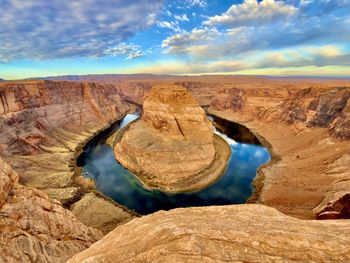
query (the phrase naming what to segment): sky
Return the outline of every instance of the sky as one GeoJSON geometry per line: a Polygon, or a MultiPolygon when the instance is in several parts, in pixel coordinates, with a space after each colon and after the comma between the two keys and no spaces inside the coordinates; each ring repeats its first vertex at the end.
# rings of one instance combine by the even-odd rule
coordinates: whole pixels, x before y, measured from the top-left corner
{"type": "Polygon", "coordinates": [[[350,0],[287,0],[283,1],[271,0],[173,0],[49,0],[0,0],[0,79],[14,79],[75,74],[131,74],[138,73],[194,75],[211,74],[270,75],[283,76],[321,76],[350,77],[350,0]]]}

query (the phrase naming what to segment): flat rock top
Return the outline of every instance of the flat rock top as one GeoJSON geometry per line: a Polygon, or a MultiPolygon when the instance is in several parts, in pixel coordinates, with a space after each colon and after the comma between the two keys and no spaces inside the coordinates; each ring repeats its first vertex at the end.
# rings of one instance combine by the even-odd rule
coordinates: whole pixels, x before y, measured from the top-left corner
{"type": "Polygon", "coordinates": [[[88,249],[74,256],[68,263],[89,262],[229,262],[348,262],[350,258],[350,222],[345,220],[313,221],[302,220],[289,217],[272,208],[260,205],[237,205],[233,206],[220,206],[176,209],[167,212],[161,211],[154,214],[137,219],[117,228],[88,249]]]}

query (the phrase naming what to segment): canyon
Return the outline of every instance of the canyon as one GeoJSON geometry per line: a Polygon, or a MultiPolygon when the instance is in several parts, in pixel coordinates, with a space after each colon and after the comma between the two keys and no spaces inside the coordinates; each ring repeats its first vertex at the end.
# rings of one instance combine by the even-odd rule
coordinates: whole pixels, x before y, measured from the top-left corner
{"type": "Polygon", "coordinates": [[[175,77],[168,76],[157,77],[145,75],[133,78],[126,76],[116,78],[110,76],[102,81],[90,82],[89,75],[81,81],[45,80],[6,81],[0,83],[0,149],[1,161],[0,199],[1,261],[6,262],[64,262],[73,256],[70,262],[115,262],[116,258],[123,262],[134,262],[171,261],[177,259],[197,261],[255,261],[259,259],[263,262],[314,261],[344,262],[350,259],[350,165],[350,81],[343,80],[313,79],[274,79],[263,77],[225,76],[175,77]],[[188,89],[201,106],[209,113],[227,120],[239,123],[250,129],[272,154],[272,160],[259,169],[254,183],[256,191],[249,201],[254,204],[196,208],[184,208],[159,212],[143,217],[114,202],[96,190],[93,181],[83,177],[75,162],[84,145],[97,134],[122,118],[144,102],[155,85],[175,85],[188,89]],[[324,221],[314,219],[330,219],[324,221]]]}
{"type": "Polygon", "coordinates": [[[123,134],[119,134],[113,144],[116,158],[122,165],[135,173],[148,188],[153,188],[169,192],[181,192],[202,189],[218,179],[224,171],[231,152],[230,147],[218,136],[214,134],[211,122],[207,119],[204,111],[185,88],[174,85],[154,85],[143,105],[143,111],[141,119],[127,127],[123,134]]]}
{"type": "Polygon", "coordinates": [[[0,217],[1,243],[1,262],[64,262],[70,257],[100,239],[103,235],[122,223],[132,219],[137,215],[95,191],[94,182],[83,177],[75,164],[77,157],[85,143],[99,132],[118,120],[133,107],[122,101],[113,85],[102,85],[94,83],[83,83],[40,81],[20,81],[16,82],[3,82],[0,87],[1,106],[0,129],[0,149],[2,161],[1,180],[1,213],[0,217]]]}

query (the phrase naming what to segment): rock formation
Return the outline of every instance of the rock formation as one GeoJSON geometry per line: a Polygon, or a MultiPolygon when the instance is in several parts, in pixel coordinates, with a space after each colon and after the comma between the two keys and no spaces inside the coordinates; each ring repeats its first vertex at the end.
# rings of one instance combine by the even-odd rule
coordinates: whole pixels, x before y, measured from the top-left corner
{"type": "MultiPolygon", "coordinates": [[[[81,177],[75,165],[75,160],[83,144],[98,132],[121,118],[132,108],[125,100],[138,104],[143,103],[151,88],[160,83],[159,79],[150,79],[147,75],[145,80],[103,79],[102,83],[111,81],[115,85],[58,81],[37,81],[1,82],[0,87],[0,155],[4,161],[0,161],[0,262],[64,262],[74,254],[88,247],[117,225],[118,227],[88,249],[76,255],[70,262],[97,261],[111,262],[192,261],[253,261],[267,262],[312,261],[345,262],[350,261],[349,220],[304,220],[288,217],[328,219],[350,218],[350,169],[349,141],[350,135],[349,94],[350,82],[342,80],[309,80],[222,76],[198,77],[171,77],[161,80],[162,85],[176,85],[188,88],[201,106],[210,106],[208,111],[227,120],[238,122],[249,128],[270,150],[273,156],[272,161],[260,167],[255,183],[257,191],[251,201],[266,205],[247,205],[178,209],[135,219],[135,215],[96,192],[92,182],[81,177]]],[[[171,111],[150,101],[147,118],[140,120],[159,134],[168,134],[172,140],[182,137],[176,121],[162,121],[161,116],[171,115],[171,111]]],[[[182,129],[181,121],[187,121],[187,114],[178,122],[183,134],[196,138],[197,131],[182,129]]],[[[124,134],[122,142],[132,127],[134,122],[124,134]]],[[[214,149],[217,154],[217,143],[214,136],[214,149]]]]}
{"type": "Polygon", "coordinates": [[[17,183],[18,177],[16,173],[4,162],[0,158],[0,262],[64,262],[78,252],[87,248],[102,237],[102,233],[81,223],[71,212],[63,208],[58,201],[50,199],[44,192],[22,186],[17,183]]]}
{"type": "MultiPolygon", "coordinates": [[[[42,81],[21,81],[17,82],[5,82],[0,84],[0,153],[2,157],[19,175],[19,181],[27,186],[43,190],[52,198],[59,200],[65,207],[69,207],[94,190],[93,184],[81,176],[75,165],[76,159],[82,146],[99,131],[106,128],[112,123],[122,118],[131,107],[120,98],[116,89],[113,85],[104,85],[93,83],[42,81]]],[[[106,232],[125,220],[125,209],[100,196],[88,195],[90,203],[80,202],[75,206],[75,211],[80,211],[77,207],[83,203],[86,211],[90,211],[93,207],[95,213],[106,214],[100,226],[96,225],[89,214],[85,212],[86,218],[80,218],[87,224],[96,227],[106,232]],[[96,207],[95,203],[107,203],[96,207]],[[108,217],[113,211],[113,217],[108,217]]],[[[129,214],[128,219],[132,218],[134,214],[129,214]]]]}
{"type": "MultiPolygon", "coordinates": [[[[270,149],[274,156],[272,162],[263,166],[259,171],[259,175],[255,183],[258,190],[255,195],[254,200],[276,208],[286,214],[303,218],[326,218],[326,216],[341,218],[348,214],[344,212],[349,206],[346,196],[349,191],[349,180],[350,166],[342,161],[349,153],[350,126],[349,99],[350,82],[346,80],[292,79],[273,79],[258,77],[217,76],[185,77],[181,79],[169,79],[168,83],[176,83],[189,89],[197,101],[203,106],[210,106],[209,111],[213,114],[228,120],[241,123],[251,129],[270,149]]],[[[125,87],[122,84],[120,90],[127,99],[136,103],[147,96],[147,91],[143,93],[141,99],[133,95],[133,86],[125,87]]],[[[128,81],[128,84],[135,82],[140,90],[140,81],[128,81]]]]}
{"type": "Polygon", "coordinates": [[[117,142],[114,148],[117,161],[140,177],[147,187],[159,189],[170,192],[175,192],[193,190],[206,186],[217,179],[223,172],[230,154],[230,149],[219,136],[214,137],[212,125],[207,119],[204,111],[185,88],[173,85],[156,85],[152,89],[148,97],[143,104],[143,113],[140,120],[132,124],[122,136],[121,140],[117,142]]]}
{"type": "Polygon", "coordinates": [[[241,110],[244,106],[246,99],[244,90],[235,88],[231,88],[233,89],[226,89],[220,92],[217,97],[211,102],[211,106],[218,110],[222,111],[230,109],[230,110],[237,111],[241,110]]]}
{"type": "Polygon", "coordinates": [[[275,207],[286,214],[302,218],[350,218],[349,189],[350,175],[348,135],[350,119],[348,114],[349,94],[349,88],[343,87],[326,86],[327,82],[320,86],[307,87],[308,81],[297,88],[296,84],[285,89],[267,85],[261,91],[248,87],[243,91],[246,95],[243,109],[238,110],[232,107],[226,109],[220,108],[215,100],[221,100],[226,101],[227,97],[216,97],[210,112],[223,118],[242,123],[249,128],[261,138],[270,149],[273,154],[273,161],[260,168],[255,184],[257,189],[254,201],[275,207]]]}
{"type": "Polygon", "coordinates": [[[117,228],[88,249],[74,256],[68,263],[93,262],[198,262],[346,262],[350,261],[350,221],[312,221],[296,219],[286,216],[274,209],[259,205],[237,205],[235,206],[220,206],[196,208],[177,209],[167,212],[163,211],[137,219],[117,228]]]}

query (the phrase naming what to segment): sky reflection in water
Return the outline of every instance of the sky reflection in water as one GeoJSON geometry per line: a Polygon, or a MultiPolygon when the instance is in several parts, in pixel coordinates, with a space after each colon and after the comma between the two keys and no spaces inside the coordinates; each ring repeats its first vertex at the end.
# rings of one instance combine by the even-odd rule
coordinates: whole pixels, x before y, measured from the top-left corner
{"type": "MultiPolygon", "coordinates": [[[[216,133],[222,136],[229,143],[232,150],[232,154],[225,173],[217,182],[205,189],[196,192],[176,194],[166,194],[159,191],[149,191],[145,190],[134,176],[126,169],[119,164],[115,159],[112,148],[105,144],[105,138],[99,138],[94,147],[90,148],[86,153],[84,160],[84,173],[86,177],[95,179],[97,189],[117,202],[141,214],[148,214],[160,210],[167,210],[178,207],[236,204],[245,202],[252,192],[252,182],[256,174],[256,168],[270,160],[270,154],[266,148],[258,145],[240,143],[236,142],[220,132],[216,131],[216,133]]],[[[130,122],[138,118],[138,114],[128,114],[121,123],[119,127],[123,127],[130,122]]]]}

